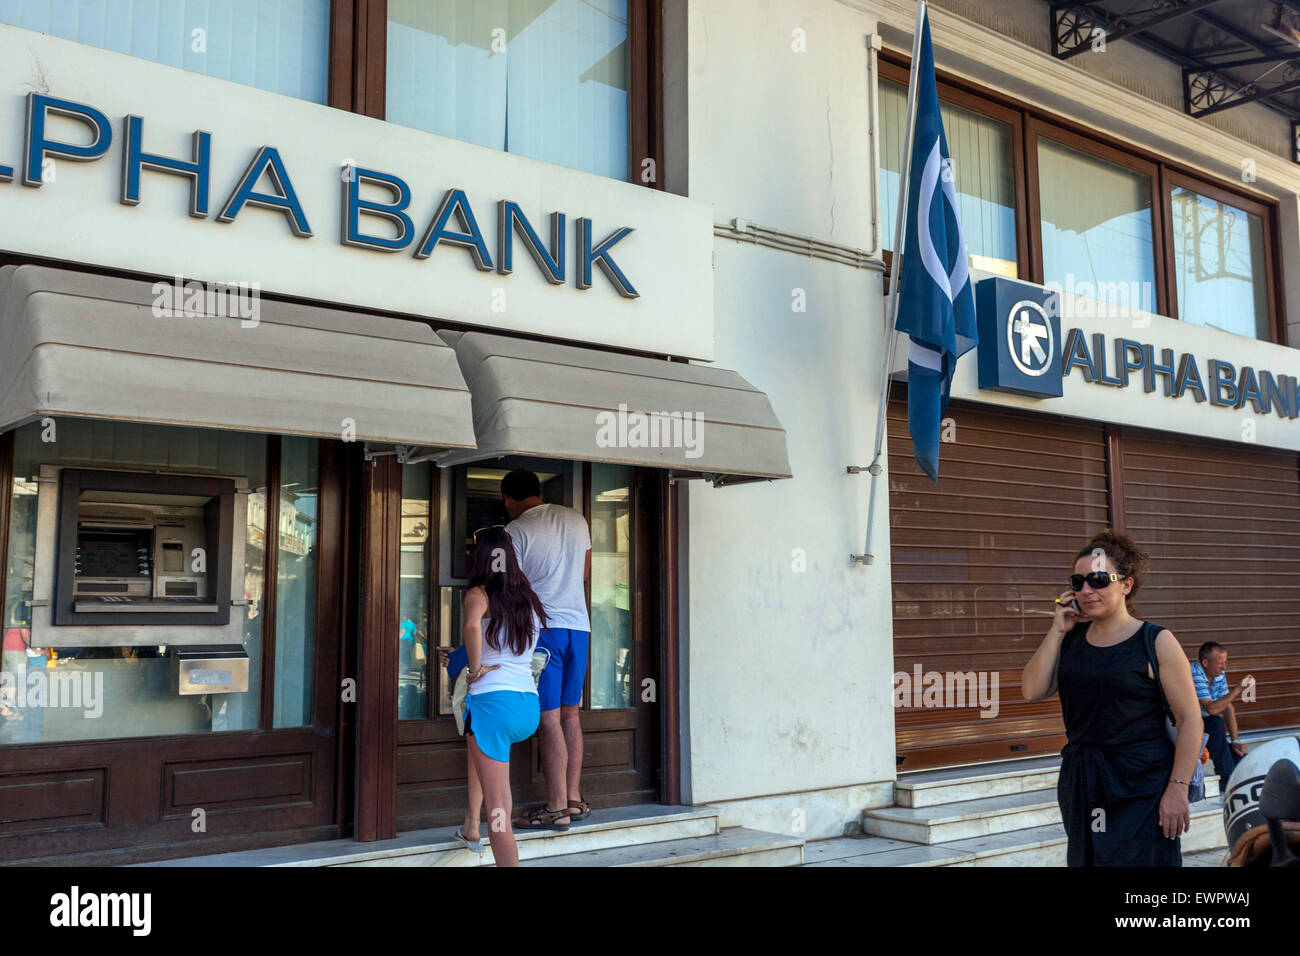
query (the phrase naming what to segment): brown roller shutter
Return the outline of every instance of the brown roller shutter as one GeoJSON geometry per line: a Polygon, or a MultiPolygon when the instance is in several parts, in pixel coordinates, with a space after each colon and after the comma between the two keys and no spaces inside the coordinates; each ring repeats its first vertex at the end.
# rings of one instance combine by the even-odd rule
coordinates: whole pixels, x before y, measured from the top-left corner
{"type": "Polygon", "coordinates": [[[1229,650],[1228,677],[1233,683],[1250,672],[1258,681],[1256,702],[1234,704],[1240,730],[1300,725],[1300,636],[1295,608],[1300,607],[1300,471],[1296,453],[1259,448],[1250,445],[1188,440],[1158,433],[1125,429],[1121,439],[1126,530],[1151,556],[1151,572],[1137,600],[1139,616],[1169,627],[1192,660],[1203,641],[1219,641],[1229,650]]]}
{"type": "Polygon", "coordinates": [[[1102,426],[960,403],[950,405],[956,440],[941,445],[940,482],[935,486],[916,465],[907,428],[905,393],[890,404],[888,421],[895,672],[990,672],[999,673],[999,708],[995,717],[981,718],[979,706],[956,708],[902,707],[895,710],[897,746],[901,770],[1059,752],[1065,741],[1057,697],[1031,703],[1021,700],[1020,674],[1048,628],[1054,597],[1066,588],[1074,556],[1091,534],[1107,526],[1107,461],[1102,426]]]}

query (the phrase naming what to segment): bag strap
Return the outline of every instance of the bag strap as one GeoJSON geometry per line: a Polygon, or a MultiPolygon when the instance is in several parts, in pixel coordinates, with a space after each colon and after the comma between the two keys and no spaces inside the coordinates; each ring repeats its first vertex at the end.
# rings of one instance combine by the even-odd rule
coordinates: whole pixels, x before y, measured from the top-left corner
{"type": "Polygon", "coordinates": [[[1155,639],[1162,628],[1148,621],[1142,625],[1144,647],[1165,712],[1171,723],[1176,723],[1164,692],[1160,677],[1159,663],[1155,647],[1155,639]]]}

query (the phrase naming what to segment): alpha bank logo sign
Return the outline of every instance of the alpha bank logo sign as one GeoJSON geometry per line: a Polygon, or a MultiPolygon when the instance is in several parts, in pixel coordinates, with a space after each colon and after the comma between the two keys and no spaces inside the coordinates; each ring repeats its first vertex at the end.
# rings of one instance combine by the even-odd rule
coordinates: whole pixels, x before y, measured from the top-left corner
{"type": "Polygon", "coordinates": [[[1044,375],[1051,367],[1057,336],[1046,310],[1040,303],[1030,300],[1021,300],[1011,307],[1006,325],[1008,350],[1015,367],[1025,375],[1036,377],[1044,375]]]}
{"type": "Polygon", "coordinates": [[[979,336],[978,362],[980,388],[1002,390],[1042,397],[1062,397],[1061,335],[1057,294],[1040,287],[999,278],[981,280],[976,287],[977,320],[979,336]]]}
{"type": "Polygon", "coordinates": [[[1197,403],[1209,402],[1210,406],[1251,410],[1256,414],[1291,419],[1300,418],[1300,377],[1213,358],[1201,365],[1193,353],[1176,354],[1173,348],[1160,348],[1124,337],[1107,338],[1103,331],[1089,334],[1077,326],[1062,337],[1058,291],[995,276],[978,282],[975,292],[979,338],[978,355],[978,387],[1042,398],[1063,397],[1063,378],[1076,372],[1086,383],[1125,389],[1140,384],[1144,394],[1159,392],[1166,398],[1181,399],[1188,395],[1197,403]]]}

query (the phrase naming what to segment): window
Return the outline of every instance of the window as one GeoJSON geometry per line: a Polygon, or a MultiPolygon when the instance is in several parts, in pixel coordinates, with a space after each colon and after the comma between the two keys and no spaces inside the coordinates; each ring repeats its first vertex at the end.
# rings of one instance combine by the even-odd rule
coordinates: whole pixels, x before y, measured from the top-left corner
{"type": "Polygon", "coordinates": [[[265,436],[191,428],[59,418],[49,426],[37,421],[14,431],[14,459],[7,572],[4,593],[4,641],[0,661],[0,744],[66,741],[257,729],[259,725],[260,664],[263,644],[263,584],[267,441],[265,436]],[[250,489],[246,522],[246,562],[242,593],[248,604],[230,610],[243,615],[243,647],[249,658],[248,692],[178,695],[172,684],[173,663],[164,643],[167,628],[159,628],[160,645],[146,646],[45,648],[33,645],[31,610],[37,549],[37,506],[42,464],[167,474],[242,476],[250,489]],[[52,696],[59,686],[77,690],[70,698],[52,696]]]}
{"type": "Polygon", "coordinates": [[[0,0],[0,22],[322,104],[326,103],[330,0],[209,0],[202,4],[128,0],[0,0]]]}
{"type": "Polygon", "coordinates": [[[593,463],[591,467],[590,513],[592,539],[590,593],[591,624],[590,649],[590,709],[629,708],[633,706],[632,539],[632,486],[633,470],[630,466],[593,463]]]}
{"type": "Polygon", "coordinates": [[[1272,319],[1270,308],[1268,256],[1264,212],[1257,204],[1236,198],[1230,199],[1209,187],[1178,179],[1171,182],[1169,194],[1175,301],[1178,319],[1262,340],[1271,339],[1272,319]]]}
{"type": "MultiPolygon", "coordinates": [[[[1017,220],[1014,155],[1017,130],[1013,118],[997,119],[949,102],[941,101],[941,113],[955,173],[961,220],[972,268],[1014,278],[1018,276],[1017,220]]],[[[879,91],[881,142],[880,146],[883,242],[887,246],[894,242],[908,90],[904,82],[881,79],[879,91]]]]}
{"type": "Polygon", "coordinates": [[[385,75],[387,120],[438,134],[620,180],[628,179],[629,131],[629,0],[440,0],[388,0],[385,75]]]}
{"type": "Polygon", "coordinates": [[[319,453],[317,439],[285,437],[281,442],[276,599],[274,728],[311,725],[312,707],[318,542],[317,523],[319,496],[319,453]]]}
{"type": "MultiPolygon", "coordinates": [[[[972,269],[1029,280],[1123,309],[1148,312],[1267,341],[1285,341],[1275,254],[1276,206],[1271,202],[1195,177],[1135,148],[1022,107],[997,94],[980,92],[956,79],[938,82],[943,120],[955,171],[963,229],[972,269]]],[[[906,109],[908,70],[897,53],[880,62],[880,180],[884,244],[893,245],[906,109]]]]}
{"type": "Polygon", "coordinates": [[[1157,313],[1161,305],[1157,292],[1157,263],[1152,174],[1125,166],[1039,134],[1036,144],[1038,203],[1043,283],[1116,305],[1157,313]]]}
{"type": "Polygon", "coordinates": [[[398,692],[399,719],[415,719],[428,717],[429,675],[428,657],[432,622],[430,615],[433,528],[432,495],[432,464],[426,463],[402,465],[401,532],[399,586],[399,647],[398,692]]]}

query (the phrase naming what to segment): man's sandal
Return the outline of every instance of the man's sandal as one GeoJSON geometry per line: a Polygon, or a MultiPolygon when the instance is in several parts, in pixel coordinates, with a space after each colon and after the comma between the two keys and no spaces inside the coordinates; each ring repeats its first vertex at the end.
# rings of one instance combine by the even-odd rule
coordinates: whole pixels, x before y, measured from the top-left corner
{"type": "Polygon", "coordinates": [[[518,829],[527,830],[549,830],[563,833],[569,829],[570,823],[556,823],[555,821],[562,817],[570,816],[569,810],[567,806],[558,810],[549,810],[544,805],[523,812],[514,826],[518,829]]]}
{"type": "Polygon", "coordinates": [[[580,798],[576,800],[570,800],[567,808],[569,812],[571,822],[577,823],[592,813],[588,803],[580,798]]]}

